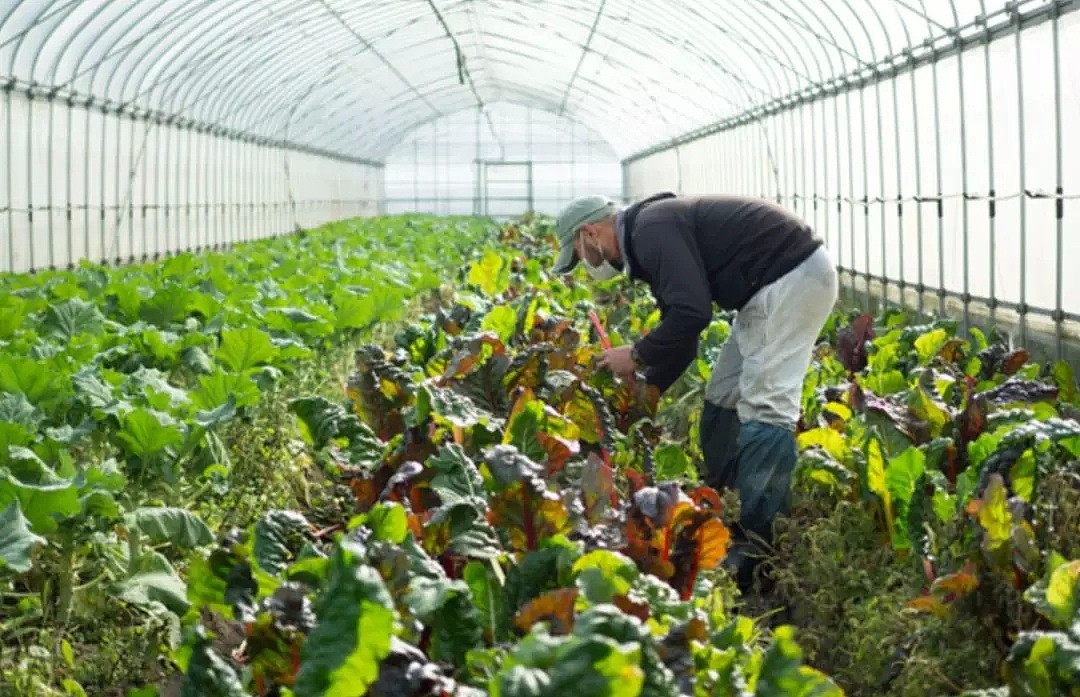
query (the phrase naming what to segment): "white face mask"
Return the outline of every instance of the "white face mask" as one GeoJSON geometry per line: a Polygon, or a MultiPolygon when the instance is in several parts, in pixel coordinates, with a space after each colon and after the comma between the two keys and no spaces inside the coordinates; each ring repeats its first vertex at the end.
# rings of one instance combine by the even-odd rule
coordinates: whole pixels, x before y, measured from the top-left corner
{"type": "MultiPolygon", "coordinates": [[[[598,266],[591,265],[587,258],[583,256],[581,260],[586,270],[590,277],[597,281],[604,281],[609,280],[615,277],[620,273],[603,255],[601,250],[602,263],[598,266]]],[[[593,247],[599,251],[599,247],[593,247]]]]}

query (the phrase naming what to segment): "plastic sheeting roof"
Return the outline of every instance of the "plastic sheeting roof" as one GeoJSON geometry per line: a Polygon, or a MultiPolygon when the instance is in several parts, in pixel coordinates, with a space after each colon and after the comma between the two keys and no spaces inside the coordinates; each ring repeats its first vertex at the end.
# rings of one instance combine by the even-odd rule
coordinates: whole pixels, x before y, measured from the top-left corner
{"type": "MultiPolygon", "coordinates": [[[[94,98],[115,107],[153,112],[357,158],[381,160],[410,130],[440,116],[495,101],[511,101],[560,113],[595,129],[623,156],[840,76],[904,62],[903,50],[939,40],[946,46],[1007,14],[1004,0],[425,0],[0,0],[0,74],[45,94],[94,98]]],[[[1053,2],[1021,0],[1007,5],[1013,13],[1053,2]]]]}

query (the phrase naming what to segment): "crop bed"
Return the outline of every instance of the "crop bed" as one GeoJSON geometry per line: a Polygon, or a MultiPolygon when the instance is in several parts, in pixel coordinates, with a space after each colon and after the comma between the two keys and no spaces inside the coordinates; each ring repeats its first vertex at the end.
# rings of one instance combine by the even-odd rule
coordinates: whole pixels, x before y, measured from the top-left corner
{"type": "Polygon", "coordinates": [[[695,423],[709,367],[729,328],[722,316],[705,332],[700,358],[663,397],[593,366],[600,342],[588,313],[594,311],[616,345],[659,321],[646,293],[617,281],[593,286],[548,275],[554,243],[548,220],[528,218],[497,228],[483,221],[412,216],[347,223],[210,256],[184,255],[153,265],[6,278],[0,289],[0,601],[4,617],[0,671],[15,695],[360,696],[385,697],[599,695],[1079,695],[1080,687],[1080,404],[1070,366],[1032,364],[1026,352],[943,320],[913,326],[903,313],[836,312],[825,329],[805,384],[793,515],[779,522],[776,549],[752,598],[740,598],[723,567],[738,498],[701,484],[695,423]],[[86,628],[107,605],[114,623],[155,622],[144,673],[159,652],[165,675],[89,679],[83,670],[86,628]],[[244,470],[270,484],[278,468],[297,468],[303,492],[283,501],[231,496],[244,470]],[[351,374],[312,381],[312,391],[283,389],[341,346],[353,346],[351,374]],[[276,456],[239,466],[236,442],[282,440],[276,456]],[[267,422],[276,407],[289,418],[267,422]]]}

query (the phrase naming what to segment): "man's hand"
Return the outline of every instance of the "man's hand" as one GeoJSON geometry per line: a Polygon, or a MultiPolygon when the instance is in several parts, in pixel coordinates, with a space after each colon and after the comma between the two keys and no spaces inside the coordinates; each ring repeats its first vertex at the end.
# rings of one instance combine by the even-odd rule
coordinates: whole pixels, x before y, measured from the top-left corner
{"type": "Polygon", "coordinates": [[[599,366],[608,368],[617,375],[629,375],[634,373],[635,365],[631,357],[631,346],[623,346],[604,351],[599,360],[599,366]]]}

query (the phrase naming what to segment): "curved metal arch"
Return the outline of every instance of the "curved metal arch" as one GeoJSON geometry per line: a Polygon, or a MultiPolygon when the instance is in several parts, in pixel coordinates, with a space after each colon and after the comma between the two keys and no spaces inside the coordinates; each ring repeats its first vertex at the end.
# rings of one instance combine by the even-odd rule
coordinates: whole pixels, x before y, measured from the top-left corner
{"type": "MultiPolygon", "coordinates": [[[[753,12],[745,5],[736,5],[731,8],[732,14],[740,13],[747,23],[752,25],[761,33],[788,58],[787,63],[776,61],[789,77],[794,76],[795,80],[801,79],[808,81],[813,79],[805,54],[810,53],[813,59],[813,52],[799,49],[799,43],[801,39],[793,24],[785,18],[778,26],[764,27],[762,21],[760,12],[753,12]],[[801,73],[797,68],[797,63],[802,63],[804,69],[801,73]],[[775,35],[779,33],[783,35],[783,41],[775,35]],[[796,59],[791,58],[792,53],[796,59]]],[[[773,91],[772,96],[777,96],[773,91]]]]}
{"type": "MultiPolygon", "coordinates": [[[[613,99],[608,103],[613,107],[617,104],[621,106],[616,109],[612,108],[614,113],[621,113],[636,107],[637,104],[643,103],[637,100],[645,100],[656,99],[646,90],[641,90],[639,94],[630,94],[613,91],[608,86],[603,86],[599,83],[594,83],[597,90],[603,89],[608,91],[613,95],[613,99]]],[[[500,50],[499,54],[514,55],[518,55],[528,58],[533,57],[523,52],[520,48],[505,48],[500,50]]],[[[667,105],[666,109],[670,111],[676,108],[672,105],[667,105]]],[[[645,110],[649,112],[652,110],[645,110]]]]}
{"type": "Polygon", "coordinates": [[[30,62],[29,75],[36,77],[38,73],[37,65],[50,43],[50,38],[64,23],[66,19],[77,7],[77,3],[60,4],[60,0],[51,0],[44,8],[37,22],[39,25],[45,21],[53,21],[52,27],[46,31],[45,35],[38,43],[30,62]],[[45,13],[55,13],[54,17],[44,18],[45,13]],[[67,13],[63,14],[66,8],[67,13]]]}
{"type": "MultiPolygon", "coordinates": [[[[86,75],[90,74],[88,81],[89,86],[87,91],[92,94],[94,85],[93,81],[94,71],[113,56],[106,49],[99,59],[83,68],[94,48],[109,30],[110,24],[103,29],[91,34],[82,52],[77,58],[71,75],[60,87],[75,90],[78,81],[86,75]]],[[[88,33],[90,26],[99,20],[108,5],[103,4],[79,26],[80,33],[88,33]]],[[[155,26],[150,28],[149,33],[153,33],[162,27],[155,26]]],[[[188,11],[194,13],[197,8],[189,8],[188,11]]],[[[178,17],[170,17],[171,21],[178,21],[178,17]]],[[[97,95],[106,100],[109,95],[97,95]]],[[[142,36],[139,41],[143,40],[142,36]]]]}
{"type": "MultiPolygon", "coordinates": [[[[559,104],[539,105],[527,105],[518,100],[507,100],[495,102],[489,102],[486,107],[497,108],[507,105],[540,111],[555,118],[554,128],[558,129],[561,122],[586,129],[593,144],[602,145],[610,156],[613,162],[618,162],[618,154],[611,144],[599,133],[581,121],[557,112],[559,104]]],[[[385,162],[389,162],[393,157],[397,148],[402,147],[409,143],[411,138],[417,135],[424,129],[431,127],[438,121],[452,118],[471,111],[476,107],[462,109],[416,123],[396,142],[387,144],[387,148],[379,157],[385,162]]]]}
{"type": "MultiPolygon", "coordinates": [[[[612,34],[606,29],[597,29],[597,34],[610,40],[621,49],[629,51],[646,59],[650,59],[653,55],[642,49],[638,48],[635,44],[624,41],[620,42],[619,37],[612,34]]],[[[734,39],[739,40],[737,44],[750,43],[744,35],[725,30],[721,24],[710,22],[711,26],[724,33],[732,34],[734,39]]],[[[700,53],[693,51],[689,53],[696,59],[707,65],[712,64],[712,56],[704,50],[700,53]]],[[[643,30],[654,34],[657,30],[655,26],[645,26],[640,22],[633,23],[643,30]]],[[[688,80],[694,80],[693,76],[682,71],[675,71],[688,80]]],[[[728,69],[728,74],[733,77],[736,71],[728,69]]],[[[697,87],[706,87],[698,83],[697,87]]],[[[776,58],[770,54],[770,58],[776,58]]],[[[673,44],[676,42],[668,42],[673,44]]]]}
{"type": "MultiPolygon", "coordinates": [[[[595,90],[602,90],[606,87],[600,84],[594,84],[593,86],[595,90]]],[[[541,47],[536,47],[538,51],[539,50],[543,50],[539,48],[541,47]]],[[[433,39],[431,43],[436,43],[433,39]]],[[[614,97],[618,95],[613,95],[613,97],[614,97]]]]}
{"type": "MultiPolygon", "coordinates": [[[[273,83],[253,80],[241,90],[226,96],[231,98],[229,107],[238,123],[243,124],[243,115],[247,113],[261,114],[270,111],[276,111],[275,107],[289,103],[290,95],[302,90],[309,84],[305,79],[312,71],[307,67],[309,58],[316,53],[315,49],[303,58],[299,59],[294,55],[282,54],[274,58],[273,46],[269,54],[263,54],[261,58],[252,60],[251,64],[261,64],[265,68],[260,74],[264,80],[273,80],[273,83]],[[283,76],[279,71],[272,69],[282,63],[293,64],[293,69],[283,76]],[[268,102],[268,107],[260,109],[258,105],[263,101],[268,102]],[[295,86],[296,90],[289,90],[295,86]]],[[[334,77],[315,84],[316,88],[323,85],[331,85],[339,76],[334,77]]],[[[232,80],[242,79],[242,75],[237,74],[232,80]]],[[[306,39],[302,39],[297,42],[302,44],[306,43],[306,39]]]]}
{"type": "MultiPolygon", "coordinates": [[[[774,39],[771,46],[783,54],[783,61],[771,48],[767,54],[773,61],[764,63],[766,67],[773,75],[774,90],[767,90],[754,85],[763,97],[767,95],[774,96],[778,92],[787,91],[794,89],[794,82],[798,77],[797,63],[801,62],[806,65],[805,60],[788,42],[778,41],[774,39]]],[[[768,34],[743,7],[736,5],[732,14],[740,24],[745,25],[744,31],[753,34],[761,46],[768,46],[768,34]]],[[[738,80],[747,95],[748,101],[752,101],[749,97],[749,86],[754,84],[748,80],[738,80]]],[[[726,46],[719,46],[712,49],[723,57],[727,56],[726,46]]],[[[700,8],[692,5],[687,11],[700,14],[700,8]]],[[[710,27],[715,28],[721,26],[710,19],[710,27]]],[[[734,69],[724,66],[724,70],[734,73],[734,69]]]]}
{"type": "MultiPolygon", "coordinates": [[[[118,65],[122,65],[127,57],[137,49],[140,41],[151,43],[149,39],[136,39],[124,46],[118,56],[118,65]]],[[[194,22],[192,28],[187,34],[185,38],[190,37],[194,31],[197,31],[208,23],[214,22],[217,17],[217,13],[210,13],[194,22]]],[[[128,80],[124,80],[121,84],[121,88],[116,98],[123,103],[131,102],[131,99],[127,99],[124,93],[124,86],[128,80]]],[[[191,83],[179,85],[178,91],[186,88],[191,89],[191,83]]],[[[197,9],[207,8],[205,6],[212,6],[214,3],[205,3],[197,9]]],[[[129,77],[137,69],[134,65],[129,72],[129,77]]],[[[137,25],[137,23],[129,29],[134,30],[137,25]]]]}
{"type": "MultiPolygon", "coordinates": [[[[774,44],[787,56],[789,46],[793,48],[794,60],[789,56],[787,64],[777,63],[785,70],[785,74],[789,79],[787,92],[794,91],[800,76],[805,82],[812,79],[809,63],[806,58],[806,51],[797,51],[797,41],[798,37],[794,35],[793,27],[785,21],[778,30],[783,34],[785,40],[773,39],[774,44]],[[802,63],[802,73],[797,69],[796,62],[802,63]]],[[[750,12],[742,7],[747,23],[760,24],[760,16],[750,12]]],[[[763,27],[758,27],[767,37],[769,32],[763,27]]],[[[779,95],[774,91],[770,96],[774,98],[779,95]]]]}
{"type": "MultiPolygon", "coordinates": [[[[744,33],[732,31],[732,29],[716,26],[717,30],[729,35],[732,39],[731,45],[734,50],[739,50],[748,55],[752,51],[743,45],[754,43],[744,33]]],[[[694,89],[707,89],[707,85],[692,75],[692,71],[670,68],[668,69],[687,82],[687,88],[694,89]]],[[[688,52],[697,59],[698,67],[703,65],[707,66],[711,64],[710,56],[703,50],[700,56],[695,52],[688,52]]],[[[663,31],[654,27],[647,30],[654,35],[663,36],[663,31]]],[[[637,56],[648,56],[645,52],[634,49],[630,49],[631,54],[637,56]]],[[[735,82],[740,81],[732,77],[733,70],[722,71],[735,82]]],[[[793,70],[792,66],[786,65],[772,58],[783,68],[793,70]]],[[[673,36],[668,39],[673,44],[678,40],[673,36]]],[[[659,82],[667,82],[658,76],[654,81],[659,82]]],[[[772,91],[761,88],[762,92],[772,93],[772,91]]],[[[674,86],[669,86],[669,91],[674,93],[674,86]]],[[[658,19],[660,18],[658,11],[658,19]]]]}
{"type": "MultiPolygon", "coordinates": [[[[230,26],[228,30],[203,37],[196,36],[184,51],[189,57],[163,82],[147,88],[152,91],[161,87],[163,101],[167,99],[167,112],[183,113],[188,106],[187,101],[190,94],[199,93],[216,77],[220,77],[222,67],[235,57],[236,42],[232,40],[234,35],[245,31],[258,24],[259,18],[256,13],[230,26]],[[175,88],[171,87],[174,82],[179,84],[175,88]]],[[[274,35],[281,27],[277,25],[258,36],[259,53],[249,48],[244,54],[246,61],[241,69],[235,72],[242,78],[247,65],[254,64],[268,56],[282,53],[282,42],[274,43],[274,35]]],[[[290,38],[288,46],[306,40],[295,36],[290,38]]],[[[260,0],[253,0],[249,4],[257,8],[260,0]]]]}
{"type": "MultiPolygon", "coordinates": [[[[354,43],[349,37],[341,37],[336,44],[317,44],[310,41],[310,36],[301,34],[285,42],[266,41],[256,50],[247,51],[242,57],[242,63],[235,66],[224,79],[217,68],[234,56],[227,52],[216,63],[199,66],[190,73],[182,90],[178,90],[178,109],[196,114],[210,114],[228,104],[232,104],[234,122],[238,121],[239,105],[246,103],[248,95],[265,96],[278,93],[278,86],[289,83],[291,77],[311,74],[323,65],[323,73],[337,70],[342,64],[342,59],[334,57],[335,47],[354,43]],[[331,65],[324,63],[329,56],[335,62],[331,65]],[[242,83],[238,90],[231,89],[235,83],[242,83]],[[304,50],[294,51],[295,47],[309,47],[304,50]]],[[[296,94],[302,92],[312,82],[300,82],[296,94]]],[[[282,96],[282,102],[288,101],[289,93],[282,96]]]]}
{"type": "MultiPolygon", "coordinates": [[[[124,105],[137,103],[139,95],[145,92],[144,83],[154,75],[160,63],[168,60],[169,51],[160,49],[159,45],[147,37],[139,43],[133,43],[119,63],[130,61],[130,67],[126,72],[126,77],[120,85],[116,99],[124,105]],[[131,92],[129,96],[129,83],[131,83],[131,92]]],[[[206,27],[220,23],[220,18],[217,13],[196,12],[185,36],[185,40],[192,36],[198,37],[205,32],[206,27]]],[[[170,43],[162,45],[177,46],[176,37],[171,37],[170,43]]],[[[151,110],[153,103],[152,99],[147,99],[145,107],[151,110]]],[[[204,2],[200,9],[213,4],[204,2]]],[[[233,15],[237,8],[233,3],[233,15]]],[[[254,7],[254,3],[248,3],[248,7],[254,7]]],[[[266,29],[268,35],[272,29],[266,29]]],[[[180,50],[187,50],[190,45],[180,50]]]]}
{"type": "MultiPolygon", "coordinates": [[[[89,70],[89,92],[94,93],[99,76],[104,80],[104,87],[101,92],[101,97],[108,101],[114,101],[109,88],[119,69],[121,53],[113,53],[116,46],[122,42],[130,31],[155,9],[159,9],[166,5],[163,3],[157,7],[148,9],[143,15],[130,22],[119,30],[115,38],[108,42],[102,58],[89,70]],[[103,69],[112,57],[118,58],[117,62],[106,74],[103,69]]],[[[136,11],[142,3],[132,2],[123,12],[119,13],[99,35],[98,40],[103,40],[112,28],[117,26],[128,14],[136,11]]]]}
{"type": "MultiPolygon", "coordinates": [[[[376,157],[386,145],[394,142],[404,134],[416,128],[419,123],[429,123],[443,117],[449,116],[449,113],[434,116],[419,122],[414,119],[396,118],[396,110],[400,109],[407,113],[409,106],[407,102],[402,102],[393,110],[388,112],[389,116],[385,121],[390,127],[374,132],[372,141],[376,144],[383,144],[383,147],[372,152],[369,156],[376,157]]],[[[539,90],[523,90],[519,93],[529,102],[536,107],[545,111],[551,111],[554,107],[553,99],[546,99],[541,95],[539,90]]],[[[456,83],[448,84],[441,80],[437,79],[424,85],[425,89],[432,89],[434,94],[445,92],[449,94],[455,93],[463,88],[456,83]],[[437,89],[433,85],[440,85],[437,89]]],[[[330,131],[325,137],[331,137],[337,131],[330,131]]],[[[461,108],[455,108],[454,113],[461,112],[461,108]]],[[[584,124],[584,120],[576,119],[580,123],[584,124]]]]}
{"type": "Polygon", "coordinates": [[[458,37],[470,71],[469,87],[458,84],[453,73],[455,50],[424,3],[327,0],[241,0],[224,4],[217,0],[118,0],[103,2],[83,17],[76,0],[49,0],[31,5],[13,0],[0,14],[0,32],[11,31],[1,45],[10,75],[51,90],[83,87],[90,95],[127,111],[154,110],[255,137],[278,137],[284,129],[300,145],[317,147],[359,130],[364,136],[350,141],[348,151],[382,152],[413,125],[458,107],[471,91],[479,103],[506,95],[537,105],[556,101],[574,120],[598,131],[617,132],[619,141],[627,143],[733,116],[793,94],[814,94],[841,79],[879,72],[886,55],[899,67],[911,58],[892,49],[897,43],[914,49],[927,39],[961,26],[956,0],[929,12],[926,0],[859,1],[757,0],[753,3],[695,4],[674,2],[613,9],[599,23],[596,4],[577,0],[557,0],[540,8],[524,0],[504,0],[480,11],[470,2],[441,3],[447,31],[458,37]],[[526,88],[506,82],[543,71],[552,62],[544,38],[582,49],[581,57],[526,88]],[[425,82],[402,61],[435,62],[446,57],[448,70],[425,82]],[[649,61],[665,45],[683,53],[674,66],[649,61]],[[651,19],[670,15],[685,29],[680,33],[656,29],[651,19]],[[586,65],[593,33],[603,46],[586,65]],[[542,37],[520,32],[522,25],[544,28],[542,37]],[[389,85],[375,99],[369,85],[389,85]],[[421,116],[416,107],[425,102],[433,112],[421,116]],[[690,95],[699,90],[708,97],[696,103],[690,95]]]}
{"type": "MultiPolygon", "coordinates": [[[[381,148],[372,155],[378,157],[380,153],[394,146],[396,141],[388,135],[395,134],[400,138],[411,131],[440,117],[434,117],[419,122],[415,121],[407,124],[403,121],[396,122],[392,119],[388,119],[388,123],[397,123],[397,126],[381,132],[375,142],[381,144],[381,148]]],[[[551,98],[546,98],[537,90],[529,90],[515,89],[514,91],[518,97],[513,103],[525,104],[546,112],[552,112],[557,108],[554,99],[555,93],[551,92],[551,98]]],[[[588,123],[589,119],[574,114],[566,118],[589,128],[594,133],[598,133],[597,129],[588,123]]],[[[590,112],[599,117],[598,113],[590,112]]]]}
{"type": "MultiPolygon", "coordinates": [[[[204,25],[215,25],[216,15],[208,15],[199,22],[193,25],[180,40],[186,43],[182,46],[176,46],[174,54],[164,50],[153,54],[154,45],[148,42],[147,51],[140,59],[146,66],[143,79],[134,88],[134,93],[123,102],[130,105],[144,98],[148,108],[157,108],[164,111],[170,111],[164,104],[169,87],[175,82],[183,79],[190,69],[213,60],[216,67],[234,46],[227,41],[216,45],[199,43],[213,41],[213,33],[204,31],[204,25]],[[159,65],[187,53],[193,54],[191,58],[175,67],[174,71],[166,73],[163,67],[159,69],[159,65]],[[154,94],[160,87],[162,94],[155,102],[154,94]],[[200,50],[200,46],[208,45],[211,50],[200,50]]],[[[256,26],[258,22],[257,12],[259,0],[246,0],[246,6],[255,10],[250,17],[237,17],[237,24],[241,27],[256,26]]],[[[262,36],[271,37],[277,28],[269,27],[264,30],[262,36]]],[[[204,4],[213,4],[217,0],[204,0],[204,4]]],[[[177,90],[173,90],[174,96],[177,90]]]]}
{"type": "MultiPolygon", "coordinates": [[[[338,46],[347,46],[355,43],[353,39],[342,37],[339,42],[327,47],[326,42],[312,42],[310,36],[298,36],[283,51],[280,43],[272,44],[257,58],[252,59],[252,63],[262,63],[266,80],[273,80],[281,76],[277,66],[283,63],[293,66],[293,72],[308,73],[316,69],[320,64],[317,60],[318,55],[325,54],[327,50],[336,51],[338,46]],[[297,54],[291,51],[293,46],[311,44],[311,50],[297,54]],[[312,65],[308,65],[309,60],[312,65]]],[[[247,87],[247,92],[257,94],[264,91],[268,83],[253,81],[247,87]]],[[[346,60],[356,59],[354,55],[344,58],[335,58],[339,64],[344,64],[346,60]]],[[[236,98],[235,103],[242,103],[244,99],[236,98]]],[[[185,104],[182,108],[190,107],[190,104],[185,104]]],[[[213,71],[208,71],[208,75],[213,75],[213,71]]]]}
{"type": "Polygon", "coordinates": [[[89,13],[70,33],[69,37],[58,51],[51,67],[48,71],[50,76],[50,82],[58,87],[62,87],[66,84],[61,82],[58,74],[59,68],[68,52],[73,46],[77,37],[83,37],[89,45],[96,40],[97,35],[88,33],[87,29],[100,14],[105,6],[101,5],[94,11],[89,13]]]}
{"type": "MultiPolygon", "coordinates": [[[[38,12],[23,30],[14,37],[13,46],[9,63],[9,73],[15,75],[19,55],[25,45],[27,45],[27,39],[37,27],[42,17],[54,3],[50,2],[42,5],[38,12]]],[[[10,11],[0,26],[1,27],[14,16],[15,11],[17,11],[21,3],[15,2],[10,11]]],[[[32,73],[26,76],[27,81],[32,83],[36,82],[32,73]]]]}
{"type": "MultiPolygon", "coordinates": [[[[636,95],[622,92],[603,83],[591,82],[594,89],[586,94],[594,94],[598,91],[605,92],[613,96],[610,103],[614,108],[617,104],[621,108],[626,108],[626,104],[632,100],[636,95]]],[[[547,49],[529,42],[514,41],[513,47],[500,48],[498,53],[516,55],[529,58],[535,58],[534,54],[525,54],[520,48],[526,47],[530,49],[534,49],[541,58],[535,61],[538,66],[543,66],[542,57],[547,49]]],[[[632,73],[634,67],[609,56],[606,61],[619,75],[627,75],[632,73]]],[[[663,85],[653,78],[647,78],[650,85],[662,88],[666,94],[674,94],[673,90],[667,85],[663,85]]],[[[709,85],[693,80],[693,87],[704,90],[711,89],[709,85]]],[[[647,98],[654,98],[651,92],[646,89],[641,92],[647,98]]],[[[649,58],[648,54],[641,52],[636,52],[643,58],[649,58]]],[[[589,82],[591,78],[579,76],[579,80],[589,82]]],[[[680,72],[680,77],[685,77],[688,81],[693,79],[689,76],[685,76],[680,72]]]]}

